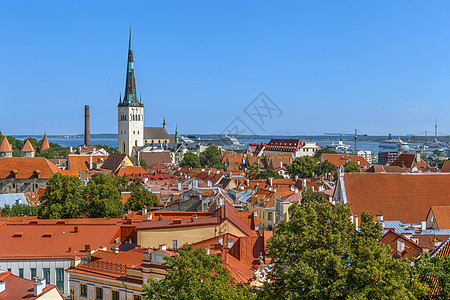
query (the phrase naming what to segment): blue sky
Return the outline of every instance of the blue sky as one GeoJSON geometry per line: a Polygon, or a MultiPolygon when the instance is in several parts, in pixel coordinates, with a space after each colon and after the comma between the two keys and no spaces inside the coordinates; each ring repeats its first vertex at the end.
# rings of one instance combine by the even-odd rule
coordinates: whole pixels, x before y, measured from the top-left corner
{"type": "Polygon", "coordinates": [[[128,27],[132,25],[137,91],[144,98],[146,126],[159,126],[165,115],[169,131],[173,131],[177,122],[181,133],[219,133],[237,116],[243,116],[243,109],[263,90],[283,112],[281,116],[267,122],[264,131],[247,121],[256,133],[294,135],[349,131],[355,128],[366,134],[415,134],[434,129],[434,119],[438,118],[439,132],[450,134],[450,112],[448,108],[450,93],[450,3],[446,1],[398,1],[181,1],[7,1],[1,3],[0,90],[1,113],[0,130],[5,134],[75,134],[83,132],[83,112],[85,103],[91,106],[91,133],[117,133],[117,106],[119,94],[124,92],[127,51],[128,27]]]}

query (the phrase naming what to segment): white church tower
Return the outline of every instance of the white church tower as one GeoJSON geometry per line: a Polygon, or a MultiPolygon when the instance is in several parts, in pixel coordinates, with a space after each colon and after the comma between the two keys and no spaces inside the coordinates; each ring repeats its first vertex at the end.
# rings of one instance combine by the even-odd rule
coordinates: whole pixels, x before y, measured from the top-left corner
{"type": "Polygon", "coordinates": [[[118,110],[118,150],[130,156],[134,155],[133,150],[133,146],[143,146],[144,140],[144,108],[142,102],[139,101],[137,97],[134,70],[133,56],[131,36],[131,27],[130,29],[128,59],[125,94],[123,99],[119,99],[118,110]]]}

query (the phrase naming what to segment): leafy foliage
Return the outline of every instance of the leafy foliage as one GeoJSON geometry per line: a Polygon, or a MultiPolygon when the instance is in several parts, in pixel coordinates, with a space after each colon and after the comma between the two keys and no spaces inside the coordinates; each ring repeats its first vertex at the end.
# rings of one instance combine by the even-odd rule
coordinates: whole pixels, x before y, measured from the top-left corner
{"type": "Polygon", "coordinates": [[[86,200],[88,210],[87,212],[87,216],[93,218],[107,217],[118,218],[123,216],[122,204],[121,199],[122,182],[125,178],[107,174],[98,173],[93,175],[91,179],[86,186],[83,193],[86,200]]]}
{"type": "Polygon", "coordinates": [[[220,151],[218,147],[214,145],[211,145],[202,152],[201,152],[199,156],[202,167],[207,167],[212,168],[223,169],[223,165],[221,163],[221,156],[220,151]]]}
{"type": "Polygon", "coordinates": [[[328,173],[334,173],[336,170],[336,166],[332,164],[327,160],[323,161],[325,162],[321,162],[316,165],[314,169],[314,173],[318,175],[324,175],[328,173]]]}
{"type": "Polygon", "coordinates": [[[347,161],[344,165],[345,172],[351,173],[352,172],[360,172],[360,165],[353,161],[347,161]]]}
{"type": "Polygon", "coordinates": [[[450,294],[450,256],[440,257],[431,257],[429,253],[422,253],[420,257],[414,260],[414,264],[413,273],[418,276],[420,281],[428,286],[430,290],[424,298],[429,299],[443,300],[448,298],[450,294]]]}
{"type": "Polygon", "coordinates": [[[74,176],[66,176],[56,173],[47,183],[47,187],[41,199],[42,204],[39,206],[38,217],[44,219],[67,218],[90,217],[122,217],[123,213],[121,198],[121,192],[128,188],[128,182],[126,178],[117,176],[110,174],[104,174],[98,173],[93,175],[91,179],[85,187],[80,179],[74,176]]]}
{"type": "Polygon", "coordinates": [[[23,204],[15,204],[11,206],[9,205],[5,205],[1,210],[1,216],[5,217],[18,216],[36,216],[37,214],[38,208],[23,204]]]}
{"type": "Polygon", "coordinates": [[[327,148],[322,148],[318,150],[314,153],[314,158],[319,159],[321,158],[322,154],[337,154],[339,153],[335,151],[327,148]]]}
{"type": "Polygon", "coordinates": [[[312,188],[307,188],[302,191],[302,198],[301,203],[304,204],[314,201],[320,203],[324,202],[326,200],[324,195],[322,193],[318,192],[314,192],[312,188]]]}
{"type": "Polygon", "coordinates": [[[260,167],[255,165],[250,165],[247,169],[246,173],[246,177],[249,179],[256,179],[256,177],[260,171],[260,167]]]}
{"type": "Polygon", "coordinates": [[[180,164],[181,167],[188,168],[201,168],[201,165],[199,157],[194,153],[189,152],[184,154],[182,162],[180,164]]]}
{"type": "Polygon", "coordinates": [[[326,202],[309,201],[301,205],[293,204],[290,209],[291,217],[289,222],[279,222],[273,236],[268,242],[269,256],[274,264],[273,271],[260,296],[266,299],[412,299],[424,293],[424,288],[419,282],[416,276],[409,276],[409,262],[395,259],[391,256],[389,247],[381,245],[378,241],[380,234],[380,225],[373,222],[372,216],[366,213],[361,216],[361,230],[357,232],[349,219],[351,212],[346,204],[338,204],[334,207],[326,202]]]}
{"type": "Polygon", "coordinates": [[[124,206],[126,210],[139,211],[144,205],[148,207],[154,207],[160,203],[156,194],[152,193],[143,187],[138,178],[134,178],[133,183],[129,186],[128,190],[132,192],[131,196],[125,204],[124,206]]]}
{"type": "Polygon", "coordinates": [[[110,154],[115,153],[119,153],[119,151],[115,148],[105,144],[106,145],[102,145],[98,144],[93,146],[99,149],[102,148],[110,154]]]}
{"type": "Polygon", "coordinates": [[[311,178],[314,171],[318,162],[318,160],[312,157],[306,156],[301,156],[303,157],[298,157],[294,159],[293,163],[287,167],[288,172],[291,177],[298,176],[301,178],[311,178]]]}
{"type": "Polygon", "coordinates": [[[231,276],[228,270],[224,267],[222,259],[218,256],[214,255],[208,255],[204,249],[200,249],[192,250],[192,247],[182,247],[179,251],[177,255],[166,258],[164,265],[168,267],[165,279],[159,281],[150,278],[148,285],[144,286],[144,299],[181,299],[185,300],[204,299],[252,299],[255,297],[250,288],[246,286],[233,284],[234,279],[231,276]]]}
{"type": "Polygon", "coordinates": [[[269,169],[261,171],[254,176],[254,179],[265,179],[269,178],[280,179],[281,177],[281,175],[277,172],[271,169],[269,169]]]}
{"type": "Polygon", "coordinates": [[[60,173],[56,173],[48,180],[46,189],[41,199],[42,204],[39,206],[38,215],[39,218],[47,219],[66,218],[76,218],[85,214],[85,202],[83,198],[81,187],[81,181],[78,177],[61,175],[60,173]]]}

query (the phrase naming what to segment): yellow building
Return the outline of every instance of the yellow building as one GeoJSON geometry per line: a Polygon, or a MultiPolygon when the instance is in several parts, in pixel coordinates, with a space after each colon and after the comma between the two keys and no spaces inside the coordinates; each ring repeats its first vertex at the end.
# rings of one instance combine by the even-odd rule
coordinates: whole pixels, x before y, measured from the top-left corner
{"type": "Polygon", "coordinates": [[[161,245],[158,250],[150,250],[134,249],[124,252],[115,251],[111,252],[99,250],[90,255],[91,262],[82,264],[78,262],[74,264],[71,268],[66,270],[70,275],[70,299],[103,300],[142,300],[143,285],[148,283],[149,279],[163,279],[167,273],[162,265],[165,256],[171,256],[175,252],[166,250],[166,245],[161,245]]]}

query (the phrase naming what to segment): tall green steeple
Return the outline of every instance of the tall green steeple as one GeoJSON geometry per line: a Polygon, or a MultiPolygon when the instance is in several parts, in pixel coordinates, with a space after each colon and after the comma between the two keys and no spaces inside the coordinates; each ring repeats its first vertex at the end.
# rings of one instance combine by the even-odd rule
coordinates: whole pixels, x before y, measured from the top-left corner
{"type": "Polygon", "coordinates": [[[127,68],[126,81],[125,92],[123,100],[119,104],[119,106],[143,106],[143,104],[139,101],[137,96],[136,89],[134,70],[133,52],[132,47],[131,30],[130,26],[129,40],[128,57],[127,68]]]}

